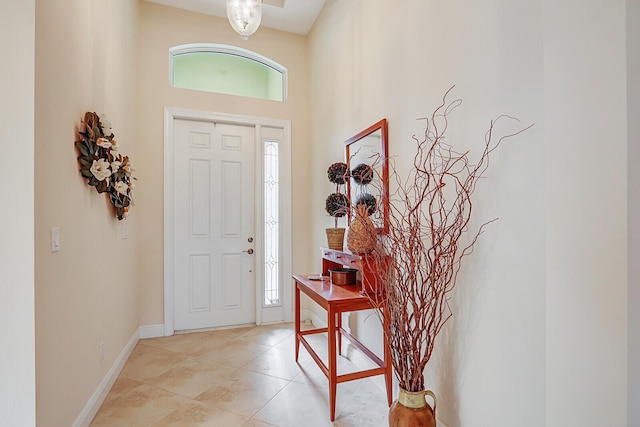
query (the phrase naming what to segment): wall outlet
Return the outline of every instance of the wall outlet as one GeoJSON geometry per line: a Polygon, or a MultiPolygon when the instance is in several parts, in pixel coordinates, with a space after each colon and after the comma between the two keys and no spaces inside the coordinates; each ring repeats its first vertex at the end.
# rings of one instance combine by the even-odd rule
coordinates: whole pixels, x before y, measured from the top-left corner
{"type": "Polygon", "coordinates": [[[51,250],[52,252],[56,252],[60,251],[60,230],[58,227],[55,227],[51,228],[51,250]]]}
{"type": "Polygon", "coordinates": [[[99,360],[101,363],[104,359],[104,342],[100,342],[99,345],[99,360]]]}

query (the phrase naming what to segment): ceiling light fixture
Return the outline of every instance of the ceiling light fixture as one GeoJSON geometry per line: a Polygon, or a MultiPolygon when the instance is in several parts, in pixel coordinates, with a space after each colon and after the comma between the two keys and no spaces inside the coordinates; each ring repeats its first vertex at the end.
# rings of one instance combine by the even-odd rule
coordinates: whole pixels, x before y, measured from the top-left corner
{"type": "Polygon", "coordinates": [[[262,0],[226,0],[226,4],[227,16],[232,27],[240,36],[243,40],[247,40],[249,36],[253,34],[258,28],[261,22],[262,14],[262,0]]]}

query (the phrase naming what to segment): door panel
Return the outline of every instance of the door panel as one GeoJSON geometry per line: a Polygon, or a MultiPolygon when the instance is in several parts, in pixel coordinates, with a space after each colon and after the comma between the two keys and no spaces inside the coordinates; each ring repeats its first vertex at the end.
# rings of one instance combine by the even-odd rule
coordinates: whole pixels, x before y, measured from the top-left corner
{"type": "Polygon", "coordinates": [[[209,255],[189,255],[190,266],[189,275],[189,307],[191,312],[208,311],[211,309],[210,303],[211,299],[210,290],[210,270],[211,260],[209,255]]]}
{"type": "Polygon", "coordinates": [[[175,330],[198,329],[251,323],[255,322],[255,291],[254,256],[249,253],[253,246],[248,243],[249,237],[254,237],[254,165],[255,131],[254,127],[174,119],[174,263],[175,267],[174,288],[175,330]]]}
{"type": "Polygon", "coordinates": [[[210,235],[211,211],[211,202],[210,161],[206,160],[189,160],[189,176],[190,178],[189,187],[191,191],[189,208],[190,226],[190,235],[191,239],[198,238],[208,239],[210,235]]]}
{"type": "Polygon", "coordinates": [[[229,238],[241,236],[242,230],[242,194],[243,190],[242,185],[243,179],[242,164],[238,162],[222,162],[222,195],[221,195],[223,206],[223,236],[229,238]]]}

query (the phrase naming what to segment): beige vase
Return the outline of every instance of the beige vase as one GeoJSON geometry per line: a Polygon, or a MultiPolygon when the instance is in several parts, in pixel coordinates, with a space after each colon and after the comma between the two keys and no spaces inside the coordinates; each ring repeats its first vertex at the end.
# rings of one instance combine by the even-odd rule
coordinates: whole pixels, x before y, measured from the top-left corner
{"type": "Polygon", "coordinates": [[[389,412],[389,427],[436,427],[436,397],[432,391],[408,392],[400,387],[399,392],[398,400],[391,405],[389,412]],[[433,400],[433,408],[425,401],[428,394],[433,400]]]}
{"type": "Polygon", "coordinates": [[[347,247],[353,254],[363,254],[370,253],[377,247],[377,233],[374,225],[368,214],[367,206],[362,204],[357,206],[356,211],[356,215],[349,228],[347,239],[347,247]]]}

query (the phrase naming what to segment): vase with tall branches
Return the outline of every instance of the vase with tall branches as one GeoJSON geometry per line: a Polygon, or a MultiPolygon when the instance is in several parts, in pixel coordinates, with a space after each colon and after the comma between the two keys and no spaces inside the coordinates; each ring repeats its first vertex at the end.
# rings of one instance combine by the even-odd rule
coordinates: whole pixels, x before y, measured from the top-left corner
{"type": "MultiPolygon", "coordinates": [[[[374,254],[385,258],[385,262],[376,262],[371,265],[385,265],[384,270],[378,271],[374,291],[366,294],[381,315],[386,339],[390,347],[392,363],[400,388],[400,400],[411,401],[413,394],[418,393],[417,403],[425,404],[425,386],[424,371],[433,353],[436,338],[452,314],[449,304],[449,297],[456,284],[463,259],[472,253],[474,246],[485,227],[496,219],[483,223],[474,231],[469,231],[472,209],[472,195],[488,167],[490,154],[506,139],[517,135],[529,128],[520,126],[512,133],[496,135],[496,125],[500,122],[518,120],[505,115],[492,120],[485,135],[483,149],[474,162],[469,151],[458,151],[445,140],[451,113],[463,103],[460,99],[447,100],[453,86],[444,95],[441,103],[429,117],[422,118],[425,124],[424,135],[412,137],[415,147],[413,165],[405,179],[401,178],[393,163],[390,162],[391,192],[390,196],[389,233],[379,240],[374,254]]],[[[390,411],[390,425],[403,425],[392,419],[390,411]]],[[[435,405],[434,401],[433,425],[435,426],[435,405]]]]}

